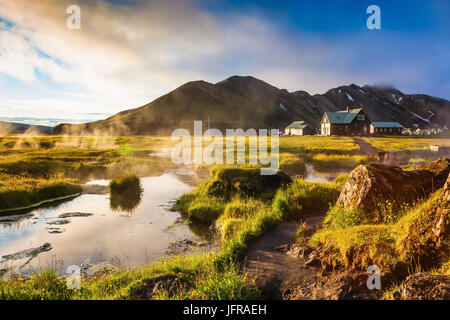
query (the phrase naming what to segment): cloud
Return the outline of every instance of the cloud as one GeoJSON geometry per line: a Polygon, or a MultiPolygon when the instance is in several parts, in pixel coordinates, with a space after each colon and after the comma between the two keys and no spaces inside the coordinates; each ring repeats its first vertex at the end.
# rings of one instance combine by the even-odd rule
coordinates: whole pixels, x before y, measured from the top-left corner
{"type": "MultiPolygon", "coordinates": [[[[81,30],[67,30],[66,25],[66,8],[75,2],[67,0],[18,0],[14,1],[0,0],[0,73],[21,81],[24,95],[11,97],[8,89],[9,81],[4,79],[0,94],[16,101],[23,100],[22,110],[31,106],[25,92],[35,88],[44,88],[35,97],[41,101],[63,99],[75,110],[82,104],[109,113],[144,104],[188,81],[202,79],[214,83],[234,74],[253,75],[287,90],[305,90],[318,94],[332,87],[353,82],[359,84],[388,82],[407,90],[443,92],[449,87],[448,80],[440,82],[441,88],[426,88],[424,83],[434,83],[439,71],[439,61],[431,65],[422,52],[406,41],[403,36],[386,32],[379,36],[358,31],[351,35],[309,34],[305,32],[288,30],[259,13],[244,11],[211,12],[203,8],[201,1],[152,1],[136,0],[128,5],[98,1],[78,1],[81,8],[81,30]],[[77,107],[72,105],[74,100],[78,102],[77,107]]],[[[419,45],[434,47],[430,41],[419,45]]],[[[3,99],[0,105],[11,105],[3,99]]]]}

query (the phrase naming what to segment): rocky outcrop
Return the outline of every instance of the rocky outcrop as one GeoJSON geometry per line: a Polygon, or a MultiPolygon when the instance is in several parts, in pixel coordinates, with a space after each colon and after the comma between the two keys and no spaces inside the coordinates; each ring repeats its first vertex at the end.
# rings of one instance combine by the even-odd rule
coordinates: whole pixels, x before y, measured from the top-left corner
{"type": "Polygon", "coordinates": [[[427,273],[417,273],[408,277],[398,290],[393,293],[393,298],[397,300],[450,300],[450,275],[431,275],[427,273]]]}
{"type": "Polygon", "coordinates": [[[416,170],[407,171],[395,166],[391,166],[380,164],[375,164],[361,165],[352,171],[342,191],[338,200],[337,205],[345,209],[352,209],[359,208],[368,213],[375,213],[379,208],[387,203],[395,210],[395,206],[400,206],[405,203],[410,204],[428,196],[434,191],[440,188],[444,185],[450,170],[450,160],[447,158],[443,158],[430,162],[416,170]]]}
{"type": "Polygon", "coordinates": [[[434,239],[438,245],[445,246],[450,246],[450,173],[448,177],[443,190],[443,195],[440,201],[440,204],[438,208],[436,217],[435,222],[433,226],[432,231],[434,239]]]}
{"type": "Polygon", "coordinates": [[[426,210],[422,214],[421,223],[412,224],[409,228],[406,236],[400,247],[403,254],[414,264],[418,263],[423,267],[430,267],[438,263],[442,259],[443,255],[449,251],[450,239],[450,173],[442,191],[442,196],[438,199],[426,210]]]}

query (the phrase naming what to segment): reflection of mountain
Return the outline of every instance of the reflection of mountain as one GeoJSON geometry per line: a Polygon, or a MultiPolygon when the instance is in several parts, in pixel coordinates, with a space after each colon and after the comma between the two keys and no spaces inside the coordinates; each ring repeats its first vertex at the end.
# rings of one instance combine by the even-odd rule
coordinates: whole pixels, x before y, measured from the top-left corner
{"type": "Polygon", "coordinates": [[[450,105],[449,101],[424,95],[407,95],[394,88],[383,88],[368,86],[360,87],[353,84],[332,89],[323,94],[311,95],[303,91],[289,92],[284,89],[279,89],[263,81],[250,77],[233,76],[223,81],[213,84],[203,81],[189,82],[144,106],[121,112],[107,119],[83,124],[62,124],[54,128],[54,134],[116,134],[123,135],[169,133],[178,128],[193,129],[193,120],[203,120],[205,128],[209,119],[210,127],[222,129],[227,128],[283,128],[295,120],[303,120],[314,127],[318,127],[324,111],[344,110],[347,106],[351,108],[363,107],[365,112],[372,121],[397,121],[408,127],[418,126],[427,127],[434,124],[443,125],[450,123],[450,105]]]}
{"type": "Polygon", "coordinates": [[[34,135],[45,134],[49,134],[51,133],[53,129],[52,127],[37,125],[32,125],[20,123],[0,121],[0,135],[15,134],[30,134],[34,135]]]}

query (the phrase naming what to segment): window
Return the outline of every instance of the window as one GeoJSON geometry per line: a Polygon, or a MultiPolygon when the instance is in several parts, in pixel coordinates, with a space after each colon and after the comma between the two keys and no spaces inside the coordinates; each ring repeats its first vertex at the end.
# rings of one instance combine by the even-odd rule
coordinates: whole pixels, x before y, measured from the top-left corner
{"type": "Polygon", "coordinates": [[[365,116],[363,115],[357,115],[357,120],[365,120],[365,116]]]}

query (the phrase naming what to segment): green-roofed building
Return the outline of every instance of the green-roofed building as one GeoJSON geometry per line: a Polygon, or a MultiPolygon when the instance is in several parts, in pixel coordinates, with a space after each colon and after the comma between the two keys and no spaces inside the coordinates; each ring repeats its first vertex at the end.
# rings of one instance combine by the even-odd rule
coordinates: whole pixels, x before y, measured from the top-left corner
{"type": "Polygon", "coordinates": [[[284,134],[287,135],[309,135],[314,134],[314,130],[303,121],[295,121],[285,128],[285,130],[284,134]]]}
{"type": "Polygon", "coordinates": [[[358,135],[360,136],[369,134],[370,124],[370,120],[364,112],[362,108],[354,109],[349,109],[347,106],[347,109],[343,111],[331,112],[325,112],[322,118],[321,123],[321,135],[342,135],[353,136],[358,135]]]}
{"type": "Polygon", "coordinates": [[[397,122],[372,122],[370,126],[370,133],[373,135],[401,135],[404,128],[404,126],[397,122]]]}

